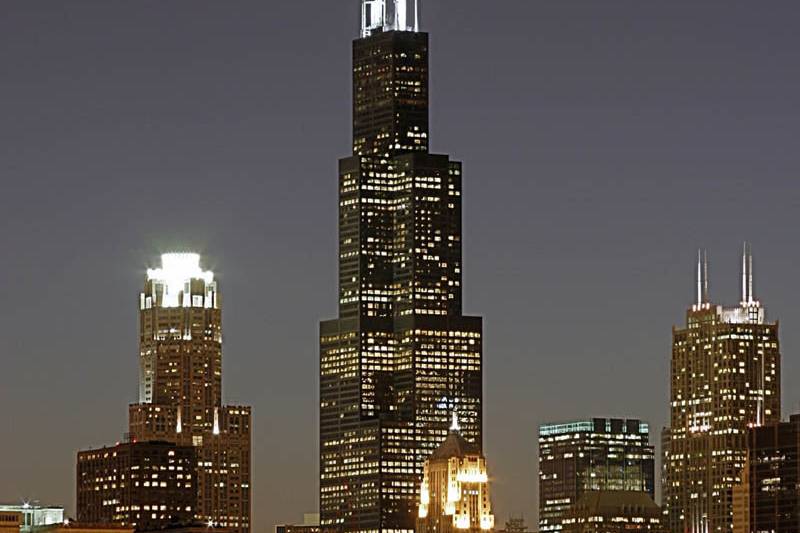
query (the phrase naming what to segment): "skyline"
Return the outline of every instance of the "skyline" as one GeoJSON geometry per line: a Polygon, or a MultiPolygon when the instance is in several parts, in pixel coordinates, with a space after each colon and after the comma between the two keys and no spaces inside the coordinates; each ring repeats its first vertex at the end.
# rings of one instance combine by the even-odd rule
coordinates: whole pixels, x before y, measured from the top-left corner
{"type": "MultiPolygon", "coordinates": [[[[3,101],[27,101],[0,130],[0,175],[11,175],[15,193],[0,201],[6,234],[0,237],[4,249],[13,251],[2,293],[8,304],[0,353],[20,355],[4,362],[18,378],[0,392],[3,420],[8,416],[21,431],[1,446],[12,454],[40,446],[66,421],[76,428],[68,444],[78,450],[113,439],[119,409],[135,399],[135,295],[151,256],[178,246],[200,250],[226,286],[226,379],[235,401],[254,405],[255,527],[290,521],[315,508],[315,467],[302,454],[314,457],[315,397],[315,325],[335,312],[335,159],[347,149],[348,46],[357,31],[347,8],[326,10],[346,27],[315,29],[334,50],[312,59],[337,84],[329,108],[305,98],[304,127],[277,111],[278,125],[270,122],[276,109],[257,90],[266,80],[245,77],[255,58],[222,64],[258,41],[244,12],[225,18],[208,3],[205,14],[179,28],[202,52],[163,34],[168,20],[182,10],[149,11],[144,21],[161,23],[151,36],[173,46],[174,58],[155,45],[137,54],[126,32],[103,31],[76,16],[67,23],[101,33],[108,43],[123,47],[122,59],[153,76],[182,66],[181,76],[153,81],[140,96],[124,91],[125,68],[100,85],[99,102],[90,102],[93,84],[106,78],[74,67],[115,59],[120,52],[59,58],[85,77],[59,81],[66,88],[87,90],[86,101],[67,91],[52,96],[65,104],[57,116],[84,118],[62,132],[41,129],[42,157],[28,128],[48,123],[23,82],[0,88],[3,101]],[[179,105],[180,90],[196,76],[236,72],[251,84],[218,86],[179,105]],[[179,60],[203,55],[204,29],[215,28],[217,46],[240,25],[247,30],[224,53],[193,66],[179,60]],[[314,154],[307,162],[291,149],[287,157],[263,148],[261,134],[279,130],[314,154]],[[280,479],[298,475],[294,503],[269,485],[271,474],[288,456],[291,467],[280,479]],[[65,305],[48,344],[32,319],[55,301],[65,305]],[[110,379],[103,402],[69,386],[89,377],[110,379]],[[297,442],[269,439],[269,424],[284,428],[297,442]],[[102,310],[103,331],[85,329],[85,318],[102,310]],[[67,402],[28,396],[47,390],[69,394],[67,402]],[[232,96],[247,95],[243,107],[214,108],[232,96]],[[290,208],[312,200],[307,223],[290,208]],[[27,399],[30,419],[8,409],[27,399]],[[279,338],[263,347],[255,339],[264,330],[279,338]],[[279,401],[301,406],[284,414],[271,407],[279,401]],[[175,113],[155,98],[165,86],[175,113]],[[40,207],[40,218],[30,220],[21,205],[40,207]],[[213,207],[224,199],[234,205],[215,214],[213,207]],[[96,340],[81,361],[86,335],[96,340]],[[154,109],[137,123],[136,110],[154,109]],[[282,225],[294,229],[288,239],[280,235],[282,225]],[[56,269],[52,257],[69,259],[56,269]],[[40,368],[53,368],[53,376],[42,376],[40,368]]],[[[486,453],[491,462],[496,513],[500,519],[522,510],[534,524],[536,431],[540,422],[597,416],[638,417],[659,429],[666,419],[670,331],[694,300],[694,254],[699,246],[710,248],[712,301],[731,305],[737,301],[739,246],[744,239],[754,243],[757,295],[782,323],[785,383],[794,380],[798,289],[792,282],[798,251],[792,250],[800,193],[790,181],[799,159],[788,151],[798,129],[790,80],[777,94],[754,85],[713,95],[733,72],[716,65],[693,102],[641,98],[627,114],[615,97],[612,76],[595,79],[611,102],[587,99],[582,108],[593,124],[582,124],[583,113],[550,107],[558,81],[574,91],[596,57],[611,63],[615,46],[576,50],[555,37],[548,49],[585,62],[570,75],[544,64],[551,77],[527,96],[531,132],[511,115],[520,110],[492,102],[509,87],[467,87],[483,71],[464,69],[459,49],[487,68],[487,57],[458,32],[459,22],[480,21],[478,2],[462,2],[470,8],[445,15],[443,7],[426,6],[422,27],[432,35],[434,151],[447,151],[465,162],[465,312],[485,315],[486,453]],[[574,387],[587,391],[565,405],[551,377],[580,364],[574,387]],[[608,383],[627,383],[608,368],[622,368],[646,383],[610,393],[592,382],[599,375],[608,383]],[[672,144],[660,149],[646,146],[660,136],[643,126],[643,117],[658,118],[672,144]],[[709,121],[705,135],[669,119],[675,108],[685,119],[698,115],[709,121]],[[781,103],[789,109],[782,118],[764,113],[781,103]],[[593,122],[601,117],[614,120],[604,131],[593,122]],[[641,413],[623,407],[641,397],[641,413]],[[760,105],[733,97],[761,95],[760,105]],[[481,110],[472,117],[469,105],[477,97],[481,110]],[[605,141],[602,131],[630,144],[605,141]],[[704,151],[688,146],[702,138],[704,151]],[[584,336],[566,337],[577,326],[584,336]],[[619,331],[631,337],[620,347],[619,331]],[[595,134],[582,137],[579,126],[595,134]]],[[[0,466],[21,486],[44,488],[46,476],[71,478],[72,461],[55,458],[33,466],[22,456],[11,464],[0,458],[0,466]]],[[[736,60],[766,69],[783,83],[787,65],[770,45],[736,60]]],[[[7,19],[0,26],[15,50],[39,50],[7,19]]],[[[582,25],[558,8],[540,8],[553,19],[573,29],[582,25]]],[[[699,48],[710,58],[729,52],[712,40],[699,48]]],[[[43,503],[75,505],[68,481],[61,501],[39,496],[43,503]]],[[[36,8],[20,7],[10,13],[30,25],[36,8]]],[[[786,415],[797,410],[797,392],[784,391],[786,415]]],[[[114,20],[133,9],[95,7],[114,20]]],[[[528,42],[513,34],[499,37],[505,46],[528,42]]],[[[511,60],[496,67],[516,81],[511,60]]],[[[94,51],[92,40],[62,43],[94,51]]],[[[0,485],[0,501],[14,498],[5,482],[0,485]]],[[[46,33],[40,45],[58,43],[57,34],[46,33]]],[[[744,22],[744,7],[725,20],[744,22]]],[[[601,18],[599,32],[612,30],[612,22],[601,18]]],[[[780,44],[781,32],[761,36],[780,44]]]]}

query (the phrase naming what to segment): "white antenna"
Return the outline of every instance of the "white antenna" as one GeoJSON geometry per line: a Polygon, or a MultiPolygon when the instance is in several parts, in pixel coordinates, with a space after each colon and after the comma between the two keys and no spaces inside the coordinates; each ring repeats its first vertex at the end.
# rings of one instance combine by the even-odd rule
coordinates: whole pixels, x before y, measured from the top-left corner
{"type": "Polygon", "coordinates": [[[746,242],[743,244],[742,261],[742,305],[746,305],[754,303],[753,278],[753,268],[752,253],[750,245],[746,242]]]}
{"type": "Polygon", "coordinates": [[[753,264],[752,249],[750,245],[747,245],[748,249],[748,303],[752,303],[755,299],[754,294],[754,288],[753,284],[754,280],[753,264]]]}
{"type": "Polygon", "coordinates": [[[703,292],[703,303],[708,305],[709,301],[709,295],[708,290],[709,286],[708,273],[708,265],[707,250],[703,249],[703,287],[702,285],[703,292]]]}
{"type": "Polygon", "coordinates": [[[703,304],[702,291],[702,251],[698,249],[697,267],[696,278],[696,305],[699,310],[703,304]]]}

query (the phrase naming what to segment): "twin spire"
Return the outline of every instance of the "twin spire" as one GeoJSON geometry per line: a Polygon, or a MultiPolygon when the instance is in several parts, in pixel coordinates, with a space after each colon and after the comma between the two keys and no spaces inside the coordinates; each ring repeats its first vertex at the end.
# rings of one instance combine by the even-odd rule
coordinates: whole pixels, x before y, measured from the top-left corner
{"type": "MultiPolygon", "coordinates": [[[[696,302],[694,306],[695,310],[708,309],[710,306],[709,291],[708,264],[707,249],[698,250],[696,281],[696,302]]],[[[741,304],[744,308],[758,303],[756,302],[754,294],[754,282],[752,249],[750,244],[746,242],[743,244],[742,261],[742,280],[741,293],[742,297],[741,304]]]]}

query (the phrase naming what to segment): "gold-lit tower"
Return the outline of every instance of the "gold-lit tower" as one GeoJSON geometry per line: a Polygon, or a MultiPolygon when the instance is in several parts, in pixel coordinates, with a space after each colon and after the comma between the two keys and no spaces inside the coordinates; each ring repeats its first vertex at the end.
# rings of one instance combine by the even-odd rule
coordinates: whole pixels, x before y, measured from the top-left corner
{"type": "Polygon", "coordinates": [[[754,298],[752,254],[745,244],[742,261],[742,298],[739,307],[725,308],[709,302],[707,264],[705,253],[698,256],[696,303],[687,311],[685,328],[673,328],[671,375],[671,426],[665,433],[663,505],[672,533],[730,533],[733,528],[733,509],[734,487],[740,482],[747,455],[747,428],[778,422],[781,414],[779,323],[766,321],[765,308],[754,298]]]}
{"type": "Polygon", "coordinates": [[[476,446],[468,442],[461,436],[458,422],[454,413],[452,427],[447,438],[425,463],[423,480],[421,486],[416,533],[453,533],[458,532],[471,533],[486,532],[494,529],[495,519],[492,513],[487,466],[485,458],[476,446]]]}

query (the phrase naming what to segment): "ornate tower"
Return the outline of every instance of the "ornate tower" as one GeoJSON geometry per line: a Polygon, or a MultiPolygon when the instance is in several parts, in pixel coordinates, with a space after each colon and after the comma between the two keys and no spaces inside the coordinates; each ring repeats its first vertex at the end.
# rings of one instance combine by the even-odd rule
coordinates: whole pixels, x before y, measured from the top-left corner
{"type": "Polygon", "coordinates": [[[250,527],[250,432],[251,408],[243,406],[223,406],[222,401],[222,341],[221,298],[213,272],[201,270],[198,254],[163,254],[161,268],[148,270],[144,288],[139,298],[140,364],[140,403],[131,405],[129,411],[129,431],[131,441],[162,441],[195,446],[197,458],[197,492],[196,519],[247,533],[250,527]]]}

